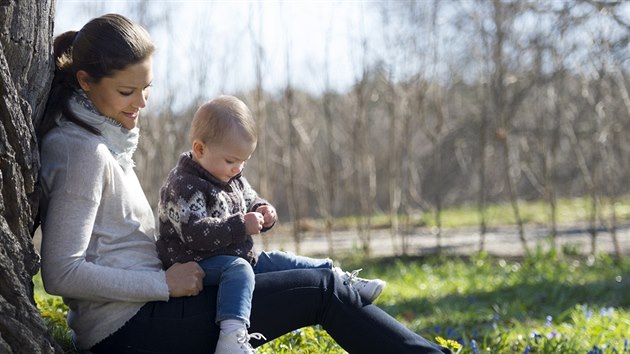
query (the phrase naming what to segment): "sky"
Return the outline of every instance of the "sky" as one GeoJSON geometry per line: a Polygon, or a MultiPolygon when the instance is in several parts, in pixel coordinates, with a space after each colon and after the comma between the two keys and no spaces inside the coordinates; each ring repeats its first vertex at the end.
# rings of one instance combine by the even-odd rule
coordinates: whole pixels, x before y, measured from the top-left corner
{"type": "Polygon", "coordinates": [[[344,91],[355,82],[362,70],[357,63],[364,63],[369,51],[378,52],[377,36],[370,35],[378,28],[374,1],[347,0],[293,1],[245,1],[157,0],[149,1],[146,9],[138,10],[140,1],[57,0],[54,33],[58,34],[68,30],[77,30],[92,18],[111,12],[120,13],[146,26],[158,47],[154,64],[155,78],[154,92],[160,99],[173,94],[181,103],[192,95],[211,96],[220,93],[231,93],[251,87],[256,83],[255,42],[262,43],[262,81],[266,91],[279,92],[288,83],[315,94],[329,87],[337,91],[344,91]],[[369,36],[370,49],[366,50],[359,44],[369,36]]]}

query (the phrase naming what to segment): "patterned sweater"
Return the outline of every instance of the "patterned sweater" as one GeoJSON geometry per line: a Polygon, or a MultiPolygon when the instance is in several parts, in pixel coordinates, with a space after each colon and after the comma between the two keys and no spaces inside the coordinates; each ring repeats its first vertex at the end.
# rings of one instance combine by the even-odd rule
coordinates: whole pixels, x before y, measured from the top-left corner
{"type": "Polygon", "coordinates": [[[227,183],[218,180],[192,159],[191,151],[180,155],[177,165],[172,169],[160,191],[160,198],[158,206],[159,224],[159,234],[157,244],[157,249],[165,269],[177,262],[199,261],[215,255],[232,255],[242,257],[252,264],[256,263],[256,254],[253,249],[253,238],[245,232],[244,213],[254,211],[260,206],[270,204],[265,200],[260,198],[243,176],[235,177],[227,183]]]}

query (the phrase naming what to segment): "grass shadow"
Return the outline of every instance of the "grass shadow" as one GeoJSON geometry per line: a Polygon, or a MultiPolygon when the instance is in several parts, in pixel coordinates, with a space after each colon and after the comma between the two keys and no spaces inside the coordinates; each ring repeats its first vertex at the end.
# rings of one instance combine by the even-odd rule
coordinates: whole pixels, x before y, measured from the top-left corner
{"type": "MultiPolygon", "coordinates": [[[[420,333],[438,335],[457,338],[464,333],[469,337],[490,333],[498,326],[507,328],[519,325],[527,325],[544,322],[549,315],[558,323],[570,322],[575,306],[582,305],[598,308],[630,309],[630,270],[627,263],[615,267],[603,261],[599,264],[590,264],[587,257],[574,257],[555,261],[548,259],[513,257],[509,259],[484,256],[442,257],[392,257],[380,259],[370,266],[385,270],[381,273],[397,278],[395,272],[407,272],[406,266],[414,264],[429,264],[425,268],[438,275],[414,283],[418,288],[418,296],[396,297],[395,301],[384,301],[378,305],[397,318],[402,318],[420,333]],[[437,287],[448,287],[448,278],[469,277],[467,281],[441,293],[427,295],[431,280],[441,277],[445,280],[437,287]],[[464,274],[449,274],[448,271],[458,271],[464,274]],[[492,277],[482,277],[487,273],[492,273],[492,277]],[[442,272],[440,268],[448,269],[442,272]]],[[[410,273],[421,279],[424,267],[420,266],[410,273]]],[[[414,293],[409,288],[404,291],[414,293]]]]}

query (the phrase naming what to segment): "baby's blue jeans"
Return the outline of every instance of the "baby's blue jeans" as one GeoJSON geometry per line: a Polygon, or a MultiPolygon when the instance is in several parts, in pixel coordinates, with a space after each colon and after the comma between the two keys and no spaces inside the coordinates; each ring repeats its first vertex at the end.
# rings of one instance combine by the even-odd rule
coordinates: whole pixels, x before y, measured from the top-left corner
{"type": "Polygon", "coordinates": [[[255,282],[255,274],[298,269],[314,269],[319,268],[332,269],[333,263],[331,259],[319,259],[296,255],[288,252],[276,251],[259,253],[257,263],[252,267],[250,263],[241,257],[226,255],[213,256],[198,263],[206,273],[203,282],[204,286],[218,285],[216,319],[217,323],[227,319],[235,319],[242,320],[249,328],[250,322],[251,304],[255,282]]]}

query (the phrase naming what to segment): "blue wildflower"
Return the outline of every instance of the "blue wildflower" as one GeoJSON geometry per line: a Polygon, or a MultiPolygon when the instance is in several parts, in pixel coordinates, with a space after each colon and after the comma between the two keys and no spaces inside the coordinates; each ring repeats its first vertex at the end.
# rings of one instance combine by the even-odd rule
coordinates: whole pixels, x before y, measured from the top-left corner
{"type": "Polygon", "coordinates": [[[552,316],[548,315],[547,317],[546,315],[546,322],[545,326],[547,327],[551,327],[552,323],[552,316]]]}
{"type": "Polygon", "coordinates": [[[592,349],[587,353],[590,354],[603,354],[603,350],[602,348],[598,348],[595,344],[592,349]]]}
{"type": "Polygon", "coordinates": [[[614,311],[614,308],[610,307],[606,308],[602,308],[600,312],[602,317],[611,317],[614,311]]]}
{"type": "Polygon", "coordinates": [[[473,338],[471,341],[471,348],[473,352],[473,354],[479,354],[479,351],[477,347],[476,342],[473,338]]]}

